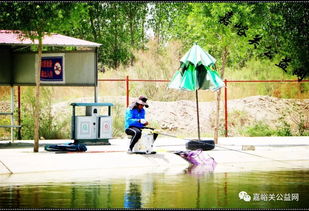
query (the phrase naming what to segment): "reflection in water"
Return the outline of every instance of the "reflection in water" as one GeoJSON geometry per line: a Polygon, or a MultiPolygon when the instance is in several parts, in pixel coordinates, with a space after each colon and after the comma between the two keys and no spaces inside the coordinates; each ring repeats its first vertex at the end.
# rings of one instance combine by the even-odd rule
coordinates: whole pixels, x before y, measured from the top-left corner
{"type": "Polygon", "coordinates": [[[148,204],[150,200],[153,192],[153,187],[154,177],[153,175],[145,174],[143,177],[138,180],[130,178],[126,178],[126,187],[124,197],[124,208],[142,208],[142,205],[148,204]]]}
{"type": "Polygon", "coordinates": [[[208,155],[207,158],[205,156],[202,151],[203,150],[197,150],[193,151],[184,151],[178,152],[179,155],[188,161],[192,164],[185,172],[190,175],[198,177],[197,180],[197,189],[196,200],[196,204],[195,208],[201,208],[200,205],[201,190],[200,179],[201,177],[205,177],[208,174],[212,173],[216,167],[217,163],[214,159],[208,155]]]}
{"type": "Polygon", "coordinates": [[[124,202],[124,208],[141,208],[141,194],[139,190],[138,185],[130,182],[127,186],[129,187],[127,189],[126,187],[124,202]]]}
{"type": "Polygon", "coordinates": [[[199,177],[203,177],[212,172],[213,172],[214,168],[215,168],[216,164],[210,166],[204,165],[193,165],[188,168],[185,172],[188,174],[199,177]]]}
{"type": "Polygon", "coordinates": [[[194,163],[197,165],[192,165],[184,172],[187,173],[189,175],[196,177],[197,177],[196,194],[196,204],[195,208],[201,208],[200,204],[201,198],[201,186],[200,182],[201,178],[206,177],[206,178],[212,176],[212,174],[217,164],[215,160],[211,157],[206,158],[200,154],[199,155],[199,156],[192,157],[194,158],[194,163]]]}
{"type": "Polygon", "coordinates": [[[64,183],[53,183],[25,185],[7,185],[0,182],[0,208],[308,208],[309,204],[308,200],[309,194],[309,171],[243,172],[217,173],[207,171],[198,167],[192,167],[184,173],[177,174],[159,173],[152,173],[140,175],[125,175],[119,178],[99,179],[91,181],[64,183]],[[265,200],[264,196],[272,197],[277,195],[290,196],[290,201],[278,200],[265,200]],[[243,191],[251,196],[251,201],[246,201],[239,198],[239,193],[243,191]]]}

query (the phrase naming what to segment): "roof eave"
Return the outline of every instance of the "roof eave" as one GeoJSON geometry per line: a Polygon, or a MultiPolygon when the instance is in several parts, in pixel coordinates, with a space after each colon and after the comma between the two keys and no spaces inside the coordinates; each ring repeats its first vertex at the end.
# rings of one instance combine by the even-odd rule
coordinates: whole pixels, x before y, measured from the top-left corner
{"type": "MultiPolygon", "coordinates": [[[[55,46],[70,47],[91,47],[93,48],[102,46],[100,45],[102,44],[92,45],[78,45],[62,44],[43,44],[43,46],[55,46]]],[[[39,45],[35,43],[32,44],[26,43],[23,44],[21,43],[0,43],[1,46],[26,46],[39,45]]]]}

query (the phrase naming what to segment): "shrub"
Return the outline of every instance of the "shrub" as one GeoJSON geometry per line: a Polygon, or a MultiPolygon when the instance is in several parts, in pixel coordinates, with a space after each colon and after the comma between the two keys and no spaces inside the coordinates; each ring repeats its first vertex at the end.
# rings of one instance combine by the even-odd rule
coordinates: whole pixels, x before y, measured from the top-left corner
{"type": "MultiPolygon", "coordinates": [[[[6,138],[10,137],[10,133],[11,129],[9,128],[0,128],[0,135],[1,139],[6,139],[6,138]]],[[[10,119],[5,117],[5,118],[0,119],[0,125],[10,125],[11,123],[10,119]]]]}
{"type": "Polygon", "coordinates": [[[113,110],[113,137],[123,137],[125,135],[124,130],[124,119],[125,109],[123,105],[121,104],[116,103],[112,108],[113,110]]]}
{"type": "MultiPolygon", "coordinates": [[[[40,122],[39,131],[40,139],[55,139],[68,138],[69,134],[68,129],[69,121],[65,120],[59,123],[52,114],[51,111],[51,101],[52,89],[47,87],[41,87],[41,91],[40,106],[41,110],[40,115],[40,122]]],[[[21,112],[22,116],[21,121],[22,128],[21,131],[22,139],[34,139],[34,112],[35,102],[34,87],[26,87],[22,96],[21,112]]],[[[62,119],[68,119],[67,117],[62,119]]]]}
{"type": "Polygon", "coordinates": [[[292,136],[291,129],[290,123],[289,125],[284,119],[284,117],[280,117],[282,118],[279,118],[279,120],[281,124],[277,129],[275,134],[278,136],[292,136]]]}
{"type": "Polygon", "coordinates": [[[270,136],[275,135],[276,132],[269,127],[268,125],[261,121],[258,122],[252,126],[245,129],[245,133],[246,135],[255,137],[260,136],[270,136]]]}

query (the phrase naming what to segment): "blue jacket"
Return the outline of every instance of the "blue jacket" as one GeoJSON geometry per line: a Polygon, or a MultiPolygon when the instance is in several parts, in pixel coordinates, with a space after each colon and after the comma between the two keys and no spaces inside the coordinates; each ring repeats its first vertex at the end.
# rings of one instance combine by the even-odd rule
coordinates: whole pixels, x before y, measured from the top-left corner
{"type": "Polygon", "coordinates": [[[130,109],[132,108],[128,108],[126,109],[125,118],[125,129],[126,129],[131,126],[137,127],[140,128],[144,127],[144,125],[138,121],[141,119],[145,119],[145,110],[143,109],[139,110],[136,108],[130,109]]]}

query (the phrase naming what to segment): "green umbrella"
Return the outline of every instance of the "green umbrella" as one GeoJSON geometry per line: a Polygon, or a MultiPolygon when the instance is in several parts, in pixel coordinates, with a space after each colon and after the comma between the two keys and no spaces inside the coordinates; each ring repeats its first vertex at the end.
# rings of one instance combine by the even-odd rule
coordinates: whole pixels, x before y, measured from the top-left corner
{"type": "Polygon", "coordinates": [[[198,110],[198,89],[216,91],[223,87],[224,83],[220,77],[215,69],[215,65],[216,59],[215,59],[198,45],[195,43],[191,48],[180,60],[180,68],[176,71],[171,80],[168,86],[169,88],[173,88],[183,90],[196,91],[197,118],[198,130],[198,138],[200,141],[199,111],[198,110]]]}

